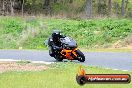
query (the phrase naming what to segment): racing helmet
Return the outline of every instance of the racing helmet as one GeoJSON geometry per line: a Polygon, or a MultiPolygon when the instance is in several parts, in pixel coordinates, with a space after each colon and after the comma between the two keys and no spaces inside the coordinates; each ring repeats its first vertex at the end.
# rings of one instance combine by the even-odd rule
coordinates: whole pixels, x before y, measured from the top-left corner
{"type": "Polygon", "coordinates": [[[61,35],[61,31],[59,30],[53,30],[52,36],[53,40],[54,41],[58,41],[58,39],[59,39],[61,35]]]}

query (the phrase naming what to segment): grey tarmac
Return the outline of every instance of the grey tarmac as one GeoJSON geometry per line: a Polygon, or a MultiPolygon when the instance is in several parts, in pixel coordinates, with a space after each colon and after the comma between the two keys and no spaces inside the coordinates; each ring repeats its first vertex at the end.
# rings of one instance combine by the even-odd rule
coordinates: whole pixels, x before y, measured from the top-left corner
{"type": "MultiPolygon", "coordinates": [[[[84,54],[86,58],[85,62],[83,63],[82,63],[78,61],[74,61],[72,62],[84,64],[90,66],[96,66],[106,68],[116,69],[123,70],[127,70],[132,71],[132,52],[84,52],[84,54]]],[[[51,62],[55,62],[57,61],[53,58],[49,56],[48,51],[44,50],[0,50],[0,59],[7,59],[22,60],[39,61],[51,62]]]]}

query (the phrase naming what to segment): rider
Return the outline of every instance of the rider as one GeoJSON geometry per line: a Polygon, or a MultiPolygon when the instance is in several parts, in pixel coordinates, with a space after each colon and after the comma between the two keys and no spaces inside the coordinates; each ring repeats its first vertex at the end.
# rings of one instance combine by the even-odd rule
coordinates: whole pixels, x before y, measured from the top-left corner
{"type": "Polygon", "coordinates": [[[54,55],[55,52],[53,51],[57,50],[61,50],[62,49],[61,46],[60,38],[65,38],[65,36],[63,34],[62,36],[59,30],[54,30],[51,37],[49,38],[48,45],[50,45],[50,49],[51,53],[50,51],[50,56],[54,56],[54,55]]]}

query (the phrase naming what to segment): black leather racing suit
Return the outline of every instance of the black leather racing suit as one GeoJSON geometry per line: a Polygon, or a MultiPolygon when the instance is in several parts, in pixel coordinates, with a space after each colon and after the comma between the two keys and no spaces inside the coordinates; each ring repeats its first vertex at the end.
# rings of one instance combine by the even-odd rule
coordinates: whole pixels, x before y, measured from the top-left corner
{"type": "Polygon", "coordinates": [[[54,57],[54,56],[56,52],[56,51],[60,51],[62,49],[61,45],[60,38],[65,38],[65,36],[61,35],[57,38],[50,37],[48,41],[48,45],[51,47],[49,47],[50,49],[50,53],[49,51],[50,56],[54,57]]]}

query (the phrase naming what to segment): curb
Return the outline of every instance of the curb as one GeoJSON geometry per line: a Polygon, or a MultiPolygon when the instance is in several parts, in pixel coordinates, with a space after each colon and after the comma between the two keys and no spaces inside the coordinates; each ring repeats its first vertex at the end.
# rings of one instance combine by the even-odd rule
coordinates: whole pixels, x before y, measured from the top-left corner
{"type": "MultiPolygon", "coordinates": [[[[24,60],[19,60],[7,59],[0,59],[1,62],[13,62],[22,61],[24,60]]],[[[51,62],[39,61],[29,61],[32,63],[36,63],[47,64],[48,65],[53,63],[55,62],[51,62]]],[[[25,59],[25,61],[26,61],[26,60],[25,59]]]]}

